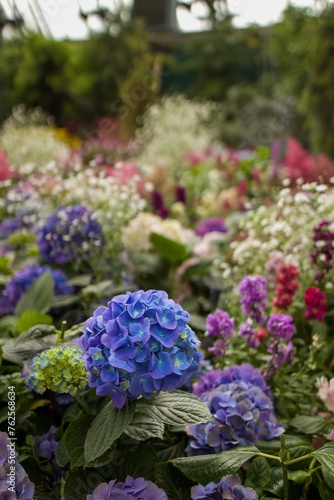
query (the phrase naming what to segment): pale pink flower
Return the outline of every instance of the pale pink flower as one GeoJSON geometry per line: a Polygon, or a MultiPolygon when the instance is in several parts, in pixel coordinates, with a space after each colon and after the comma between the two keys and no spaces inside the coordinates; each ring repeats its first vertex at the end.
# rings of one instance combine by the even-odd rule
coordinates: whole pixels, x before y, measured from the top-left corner
{"type": "Polygon", "coordinates": [[[322,377],[318,378],[316,382],[316,386],[319,390],[318,391],[318,396],[324,403],[327,409],[333,412],[334,412],[334,378],[332,378],[329,382],[326,377],[322,376],[322,377]]]}

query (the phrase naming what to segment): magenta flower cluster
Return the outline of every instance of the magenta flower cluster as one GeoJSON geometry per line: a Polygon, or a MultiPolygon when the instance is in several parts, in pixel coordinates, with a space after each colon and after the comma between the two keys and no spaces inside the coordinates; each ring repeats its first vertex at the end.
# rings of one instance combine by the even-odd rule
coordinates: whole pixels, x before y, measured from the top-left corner
{"type": "Polygon", "coordinates": [[[46,220],[38,232],[37,242],[40,253],[44,260],[58,264],[63,264],[79,260],[79,261],[91,258],[100,250],[103,245],[103,238],[102,229],[100,225],[97,221],[92,211],[83,205],[76,205],[71,207],[60,207],[49,217],[46,220]]]}
{"type": "Polygon", "coordinates": [[[243,486],[238,475],[229,475],[224,477],[217,483],[211,482],[204,486],[202,485],[198,485],[191,488],[191,500],[220,500],[224,499],[237,500],[258,500],[258,496],[255,490],[251,488],[243,486]]]}
{"type": "Polygon", "coordinates": [[[86,500],[119,500],[127,498],[130,500],[169,500],[165,492],[150,481],[148,481],[141,477],[135,479],[128,475],[125,480],[125,482],[117,482],[113,480],[108,483],[102,483],[89,495],[87,495],[86,500]]]}
{"type": "Polygon", "coordinates": [[[24,267],[18,271],[6,285],[0,299],[0,309],[3,314],[11,314],[15,311],[15,306],[23,295],[32,285],[38,278],[46,272],[50,273],[54,282],[54,291],[55,295],[65,295],[73,293],[73,287],[68,284],[66,276],[61,270],[54,270],[47,266],[42,266],[36,263],[36,264],[24,267]],[[7,307],[2,308],[2,304],[7,307]]]}
{"type": "Polygon", "coordinates": [[[97,396],[110,395],[116,408],[122,408],[127,400],[133,400],[141,396],[148,398],[162,390],[172,390],[181,386],[198,370],[199,362],[204,356],[197,351],[198,342],[194,333],[187,325],[189,314],[179,305],[169,298],[166,292],[153,290],[139,291],[116,296],[108,303],[108,307],[99,307],[86,322],[83,335],[80,340],[86,359],[86,369],[90,372],[89,381],[90,387],[96,387],[97,396]]]}
{"type": "Polygon", "coordinates": [[[264,323],[266,319],[264,312],[267,305],[267,282],[266,278],[258,275],[253,276],[246,276],[242,281],[240,285],[240,298],[242,310],[244,315],[247,316],[260,325],[264,323]]]}
{"type": "Polygon", "coordinates": [[[231,367],[226,370],[217,370],[203,376],[194,388],[194,392],[208,407],[216,422],[199,424],[188,427],[187,431],[191,439],[186,451],[188,455],[193,456],[205,454],[211,454],[236,447],[256,444],[258,440],[271,440],[284,432],[284,428],[277,421],[275,416],[272,395],[269,388],[260,372],[247,363],[243,365],[231,367]]]}

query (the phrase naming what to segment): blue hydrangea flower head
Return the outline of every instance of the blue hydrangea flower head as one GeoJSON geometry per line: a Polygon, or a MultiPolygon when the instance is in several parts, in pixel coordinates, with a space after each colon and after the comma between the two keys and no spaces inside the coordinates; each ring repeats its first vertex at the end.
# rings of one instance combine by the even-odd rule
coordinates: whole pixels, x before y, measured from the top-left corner
{"type": "Polygon", "coordinates": [[[208,407],[216,422],[205,424],[199,424],[188,427],[187,431],[191,438],[187,451],[190,456],[215,453],[239,446],[245,446],[256,444],[258,440],[271,440],[283,433],[284,429],[276,420],[271,392],[260,372],[246,363],[240,367],[233,366],[225,370],[218,370],[213,375],[207,374],[203,375],[204,381],[200,379],[193,391],[208,407]]]}
{"type": "Polygon", "coordinates": [[[102,229],[100,225],[97,221],[93,212],[83,205],[76,205],[71,207],[60,207],[47,219],[39,230],[37,240],[38,247],[42,257],[49,262],[53,262],[57,264],[63,264],[75,261],[79,261],[93,257],[103,247],[103,238],[102,229]]]}
{"type": "Polygon", "coordinates": [[[125,482],[117,482],[113,480],[108,483],[102,483],[89,495],[87,495],[86,500],[119,500],[127,498],[131,500],[169,500],[165,492],[150,481],[148,481],[141,477],[135,479],[130,476],[126,476],[125,482]]]}
{"type": "Polygon", "coordinates": [[[41,266],[38,264],[34,264],[25,267],[16,272],[9,282],[6,285],[2,295],[3,300],[7,303],[7,310],[6,314],[10,314],[13,313],[16,305],[22,296],[40,276],[46,272],[49,272],[53,278],[55,295],[64,295],[73,293],[73,286],[68,285],[66,276],[61,270],[54,270],[47,266],[41,266]]]}
{"type": "Polygon", "coordinates": [[[220,500],[224,499],[237,500],[258,500],[258,496],[255,490],[251,488],[242,486],[240,479],[238,475],[229,475],[223,477],[218,483],[210,482],[206,486],[198,485],[191,488],[191,500],[220,500]]]}
{"type": "Polygon", "coordinates": [[[73,396],[81,389],[84,389],[87,385],[87,373],[85,369],[82,353],[76,345],[57,345],[36,355],[33,359],[29,370],[31,374],[27,380],[27,385],[39,394],[43,394],[45,390],[49,389],[57,393],[67,393],[73,396]]]}
{"type": "Polygon", "coordinates": [[[89,385],[95,387],[98,396],[110,395],[116,408],[122,408],[127,400],[133,400],[141,396],[148,398],[162,390],[172,390],[181,386],[198,370],[199,362],[204,356],[197,351],[198,341],[194,333],[187,325],[190,316],[163,291],[152,290],[145,291],[141,290],[116,296],[108,303],[108,307],[99,307],[86,322],[80,344],[86,356],[86,367],[90,374],[89,385]]]}
{"type": "MultiPolygon", "coordinates": [[[[11,449],[9,446],[11,441],[6,432],[0,432],[0,496],[1,500],[33,500],[35,488],[35,485],[30,480],[23,467],[16,460],[15,467],[15,492],[8,488],[14,488],[9,480],[11,468],[11,461],[9,464],[9,454],[11,453],[11,449]]],[[[17,453],[13,451],[16,459],[17,453]]]]}

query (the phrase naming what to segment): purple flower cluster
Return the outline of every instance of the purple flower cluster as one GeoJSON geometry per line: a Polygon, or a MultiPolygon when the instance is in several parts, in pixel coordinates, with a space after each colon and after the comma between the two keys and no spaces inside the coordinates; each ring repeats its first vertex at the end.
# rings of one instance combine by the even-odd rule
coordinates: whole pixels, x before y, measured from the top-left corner
{"type": "Polygon", "coordinates": [[[267,282],[266,278],[258,275],[254,276],[246,276],[242,281],[240,285],[240,297],[243,314],[249,317],[261,326],[265,321],[267,317],[263,314],[267,304],[267,282]]]}
{"type": "Polygon", "coordinates": [[[334,232],[332,228],[333,227],[331,222],[324,220],[314,227],[313,231],[313,235],[314,249],[310,256],[312,262],[317,269],[315,279],[319,281],[323,279],[331,268],[333,264],[334,250],[334,232]]]}
{"type": "Polygon", "coordinates": [[[35,451],[36,455],[46,459],[50,460],[54,470],[48,469],[53,480],[53,484],[60,484],[63,471],[58,465],[56,461],[55,456],[59,442],[56,438],[56,430],[57,430],[55,426],[51,426],[48,432],[44,435],[35,437],[35,451]]]}
{"type": "Polygon", "coordinates": [[[1,500],[32,500],[34,495],[35,487],[33,483],[29,480],[28,476],[22,466],[17,462],[17,454],[14,447],[10,444],[12,443],[6,432],[0,432],[0,496],[1,500]]]}
{"type": "Polygon", "coordinates": [[[284,432],[284,428],[277,422],[274,411],[272,394],[260,372],[249,365],[245,364],[240,366],[234,366],[222,371],[218,370],[215,373],[216,377],[215,381],[212,374],[208,384],[208,375],[203,375],[204,381],[200,380],[196,385],[194,392],[208,407],[216,422],[199,424],[188,427],[187,432],[192,437],[186,451],[189,456],[215,453],[235,447],[256,444],[258,440],[271,440],[284,432]],[[200,391],[210,384],[210,390],[200,391]]]}
{"type": "Polygon", "coordinates": [[[252,320],[249,320],[244,323],[241,324],[239,330],[239,335],[246,338],[247,342],[250,347],[256,348],[260,345],[261,341],[257,336],[256,333],[256,329],[254,329],[252,320]]]}
{"type": "MultiPolygon", "coordinates": [[[[222,336],[225,339],[233,337],[235,324],[226,311],[218,310],[216,312],[207,316],[206,323],[206,329],[209,336],[216,337],[222,336]]],[[[214,342],[213,346],[208,349],[211,352],[217,357],[221,357],[226,349],[227,341],[219,339],[214,342]]]]}
{"type": "Polygon", "coordinates": [[[37,244],[42,257],[47,261],[59,264],[63,264],[77,260],[89,259],[94,256],[103,245],[103,238],[101,226],[96,220],[94,214],[88,208],[83,205],[77,205],[70,207],[60,207],[49,217],[46,220],[38,232],[37,244]]]}
{"type": "Polygon", "coordinates": [[[11,314],[14,310],[16,305],[22,296],[40,276],[46,272],[49,272],[53,278],[55,295],[65,295],[73,293],[73,287],[68,285],[66,276],[61,270],[53,270],[48,266],[40,266],[38,263],[33,265],[27,266],[19,270],[6,285],[0,299],[0,313],[11,314]],[[2,304],[7,306],[5,308],[1,307],[2,304]]]}
{"type": "Polygon", "coordinates": [[[126,476],[125,482],[117,482],[113,480],[108,483],[102,483],[89,495],[87,495],[86,500],[120,500],[127,497],[130,500],[169,500],[165,492],[150,481],[148,481],[141,477],[135,479],[130,476],[126,476]]]}
{"type": "Polygon", "coordinates": [[[229,475],[223,477],[218,483],[210,482],[206,486],[198,485],[191,488],[191,500],[220,500],[224,499],[239,500],[258,500],[258,496],[255,490],[251,488],[242,486],[241,481],[238,475],[229,475]]]}
{"type": "Polygon", "coordinates": [[[294,356],[294,348],[291,339],[297,328],[292,324],[293,320],[291,316],[280,314],[272,314],[269,319],[267,325],[268,330],[272,335],[267,345],[267,352],[272,355],[266,374],[267,377],[273,375],[283,363],[291,363],[294,356]]]}
{"type": "Polygon", "coordinates": [[[127,400],[133,400],[141,396],[149,399],[156,390],[157,394],[162,390],[172,390],[181,386],[198,370],[199,362],[203,356],[197,350],[198,342],[194,333],[187,325],[189,314],[179,305],[169,298],[166,292],[153,290],[139,291],[116,296],[108,303],[108,307],[100,307],[94,312],[94,316],[87,320],[81,340],[81,345],[86,357],[86,369],[90,372],[89,385],[95,387],[98,396],[110,395],[116,408],[122,408],[127,400]]]}
{"type": "Polygon", "coordinates": [[[211,217],[213,218],[208,218],[201,221],[199,223],[196,228],[196,234],[200,236],[203,236],[208,233],[213,232],[217,232],[226,233],[228,230],[225,223],[224,219],[217,217],[211,217]]]}

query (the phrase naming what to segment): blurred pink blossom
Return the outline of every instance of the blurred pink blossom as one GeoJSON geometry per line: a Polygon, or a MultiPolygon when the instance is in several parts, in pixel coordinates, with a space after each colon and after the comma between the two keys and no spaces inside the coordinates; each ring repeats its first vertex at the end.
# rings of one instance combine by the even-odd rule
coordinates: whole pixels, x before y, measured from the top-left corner
{"type": "Polygon", "coordinates": [[[334,412],[334,378],[332,378],[329,382],[326,377],[322,376],[323,377],[318,378],[316,382],[316,386],[318,389],[318,397],[323,401],[325,405],[328,410],[334,412]]]}

